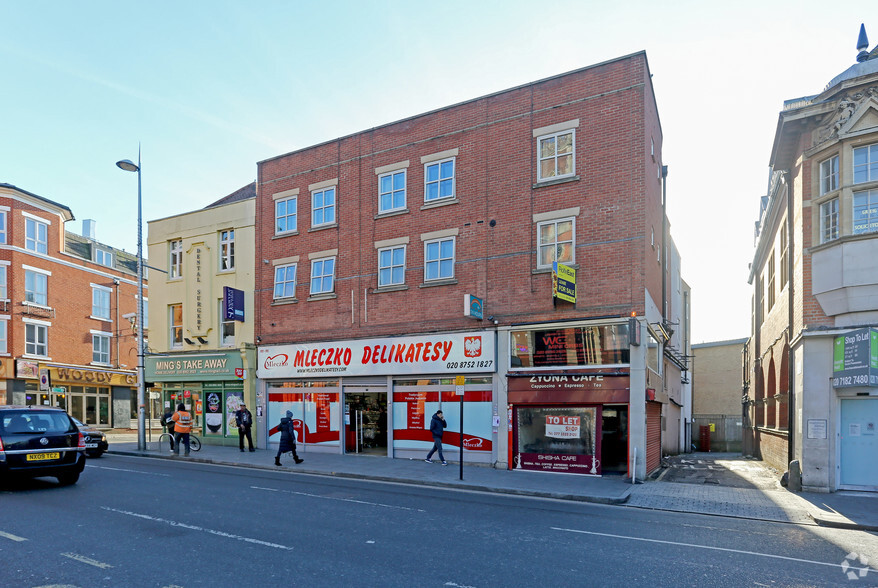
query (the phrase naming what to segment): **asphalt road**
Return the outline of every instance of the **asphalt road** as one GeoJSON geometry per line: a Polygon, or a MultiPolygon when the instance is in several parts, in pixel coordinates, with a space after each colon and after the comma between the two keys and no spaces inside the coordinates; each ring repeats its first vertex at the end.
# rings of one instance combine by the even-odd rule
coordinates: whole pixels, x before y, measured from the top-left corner
{"type": "Polygon", "coordinates": [[[0,586],[157,586],[440,586],[463,587],[527,586],[805,586],[878,586],[878,571],[873,569],[860,577],[852,552],[878,565],[878,536],[863,532],[656,511],[304,475],[165,460],[110,455],[90,461],[77,486],[60,488],[53,479],[31,481],[0,489],[0,586]],[[858,577],[848,581],[846,571],[858,577]]]}

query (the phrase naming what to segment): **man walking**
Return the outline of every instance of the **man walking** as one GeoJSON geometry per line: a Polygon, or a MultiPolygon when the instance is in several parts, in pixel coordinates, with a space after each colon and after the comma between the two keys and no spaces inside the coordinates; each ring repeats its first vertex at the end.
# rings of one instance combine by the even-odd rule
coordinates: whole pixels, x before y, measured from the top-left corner
{"type": "Polygon", "coordinates": [[[182,439],[185,446],[185,452],[184,456],[189,456],[190,452],[190,444],[191,416],[189,412],[185,410],[185,404],[179,403],[177,407],[177,411],[173,414],[172,419],[174,426],[174,451],[175,455],[179,455],[180,443],[182,439]]]}
{"type": "Polygon", "coordinates": [[[304,460],[298,457],[296,449],[295,432],[293,420],[293,413],[288,410],[285,417],[281,418],[278,429],[281,434],[278,451],[275,460],[275,466],[281,466],[280,457],[282,453],[292,452],[295,464],[302,463],[304,460]]]}
{"type": "Polygon", "coordinates": [[[433,437],[434,443],[433,447],[428,454],[425,460],[428,463],[433,463],[431,459],[434,453],[438,451],[438,454],[442,464],[447,466],[442,450],[442,437],[447,424],[444,418],[442,410],[440,408],[431,418],[430,430],[433,437]]]}
{"type": "Polygon", "coordinates": [[[235,413],[235,417],[237,425],[239,437],[239,448],[241,452],[244,452],[244,439],[246,436],[250,452],[254,452],[254,450],[251,434],[252,420],[252,415],[244,403],[241,403],[238,410],[235,413]]]}

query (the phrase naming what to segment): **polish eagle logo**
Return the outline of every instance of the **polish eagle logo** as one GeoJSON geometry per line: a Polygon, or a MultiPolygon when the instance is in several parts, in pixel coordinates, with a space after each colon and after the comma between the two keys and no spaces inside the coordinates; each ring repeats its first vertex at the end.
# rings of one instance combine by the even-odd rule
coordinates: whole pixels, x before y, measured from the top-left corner
{"type": "Polygon", "coordinates": [[[474,337],[464,337],[464,353],[465,357],[477,357],[481,355],[481,336],[476,336],[474,337]]]}

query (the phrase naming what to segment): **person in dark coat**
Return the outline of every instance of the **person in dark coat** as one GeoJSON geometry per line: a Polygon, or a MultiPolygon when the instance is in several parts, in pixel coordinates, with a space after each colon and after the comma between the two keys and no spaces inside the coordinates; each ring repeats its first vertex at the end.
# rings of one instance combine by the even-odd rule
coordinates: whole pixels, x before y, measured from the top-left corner
{"type": "Polygon", "coordinates": [[[285,417],[282,418],[278,429],[281,433],[281,437],[278,450],[275,460],[275,466],[281,466],[280,457],[282,453],[292,452],[296,464],[302,463],[304,460],[299,458],[296,451],[295,432],[293,422],[293,413],[288,410],[285,417]]]}
{"type": "Polygon", "coordinates": [[[428,463],[432,463],[432,457],[434,453],[438,451],[438,454],[441,461],[442,465],[447,465],[442,450],[442,437],[447,424],[444,418],[442,410],[440,408],[431,418],[430,430],[433,437],[434,443],[433,447],[428,454],[425,460],[428,463]]]}
{"type": "Polygon", "coordinates": [[[237,425],[239,437],[239,447],[241,452],[244,452],[244,440],[246,436],[250,453],[255,451],[253,445],[251,433],[252,422],[252,415],[244,403],[241,403],[238,410],[235,413],[235,417],[237,425]]]}
{"type": "Polygon", "coordinates": [[[170,435],[169,441],[170,447],[170,452],[174,453],[174,422],[172,419],[174,412],[172,408],[168,407],[165,413],[162,418],[162,424],[167,427],[167,430],[170,435]]]}

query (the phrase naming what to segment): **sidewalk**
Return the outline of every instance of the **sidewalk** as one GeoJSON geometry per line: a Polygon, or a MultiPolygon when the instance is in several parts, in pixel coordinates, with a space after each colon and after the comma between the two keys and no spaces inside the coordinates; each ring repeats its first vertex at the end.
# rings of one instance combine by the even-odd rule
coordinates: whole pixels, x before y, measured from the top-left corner
{"type": "MultiPolygon", "coordinates": [[[[657,481],[633,485],[618,476],[595,477],[524,471],[500,470],[484,466],[464,464],[463,481],[458,463],[449,462],[448,467],[419,460],[309,452],[305,447],[299,452],[305,463],[296,466],[289,454],[282,457],[283,467],[274,466],[275,450],[258,449],[254,452],[240,452],[237,447],[204,445],[200,452],[192,452],[189,458],[174,457],[165,446],[159,448],[156,436],[143,452],[137,449],[136,435],[112,433],[110,437],[110,453],[192,461],[269,470],[294,471],[302,473],[492,492],[642,508],[804,524],[815,524],[853,529],[878,531],[878,493],[839,492],[831,494],[793,493],[783,488],[737,487],[657,481]]],[[[726,454],[714,467],[735,467],[744,459],[726,454]]],[[[758,463],[749,460],[739,477],[749,471],[765,476],[758,463]]]]}

